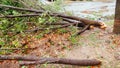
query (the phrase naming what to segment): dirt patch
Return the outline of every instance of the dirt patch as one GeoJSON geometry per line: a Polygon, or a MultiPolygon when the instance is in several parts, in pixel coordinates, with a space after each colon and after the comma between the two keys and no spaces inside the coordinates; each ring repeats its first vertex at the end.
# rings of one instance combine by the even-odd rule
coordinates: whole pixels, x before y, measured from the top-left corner
{"type": "MultiPolygon", "coordinates": [[[[111,29],[107,28],[106,31],[104,31],[97,29],[85,32],[85,33],[81,35],[84,38],[80,39],[80,42],[85,42],[81,44],[70,51],[66,51],[66,58],[79,59],[97,59],[101,61],[102,61],[102,65],[101,68],[120,68],[120,61],[117,60],[115,56],[118,56],[116,55],[120,54],[120,41],[118,41],[118,37],[120,40],[120,36],[112,34],[112,33],[111,29]]],[[[77,68],[79,68],[78,66],[77,68]]]]}
{"type": "Polygon", "coordinates": [[[14,56],[16,54],[29,55],[41,57],[59,57],[64,55],[64,51],[68,48],[71,48],[71,44],[69,40],[68,39],[70,35],[69,33],[59,34],[61,33],[56,33],[52,32],[54,33],[46,34],[41,38],[37,38],[35,37],[39,35],[37,34],[31,35],[33,34],[27,35],[27,36],[23,38],[21,36],[21,39],[19,40],[22,45],[25,45],[21,47],[26,48],[28,48],[22,51],[20,50],[15,50],[13,54],[14,56]]]}
{"type": "Polygon", "coordinates": [[[62,35],[58,34],[52,33],[48,35],[45,35],[45,37],[37,40],[37,44],[36,41],[32,42],[32,44],[30,43],[32,45],[28,45],[28,47],[35,48],[37,48],[33,50],[28,52],[28,54],[32,55],[41,56],[45,56],[43,57],[47,56],[46,57],[52,56],[50,57],[58,57],[56,56],[60,55],[61,52],[64,53],[63,51],[65,50],[65,47],[69,47],[69,45],[70,45],[68,40],[67,39],[69,36],[69,34],[60,34],[62,35]],[[35,45],[36,44],[38,45],[35,45]]]}

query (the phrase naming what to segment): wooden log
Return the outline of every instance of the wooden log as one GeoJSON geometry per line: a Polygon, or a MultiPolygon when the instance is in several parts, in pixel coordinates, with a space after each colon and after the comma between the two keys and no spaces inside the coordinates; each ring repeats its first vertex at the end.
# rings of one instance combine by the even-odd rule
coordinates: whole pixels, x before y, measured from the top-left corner
{"type": "Polygon", "coordinates": [[[97,60],[93,59],[89,60],[84,59],[86,60],[83,60],[71,59],[59,58],[45,58],[44,60],[40,61],[24,62],[22,62],[20,63],[21,67],[23,65],[32,65],[43,64],[47,62],[47,64],[62,64],[71,65],[84,66],[94,66],[101,65],[101,62],[97,60]]]}
{"type": "Polygon", "coordinates": [[[21,60],[26,62],[21,62],[20,65],[34,65],[47,63],[50,64],[63,64],[72,65],[85,66],[94,66],[99,65],[102,63],[100,61],[93,59],[89,60],[91,59],[87,60],[89,59],[80,60],[74,59],[60,58],[46,58],[31,56],[12,56],[4,55],[0,55],[0,60],[21,60]]]}

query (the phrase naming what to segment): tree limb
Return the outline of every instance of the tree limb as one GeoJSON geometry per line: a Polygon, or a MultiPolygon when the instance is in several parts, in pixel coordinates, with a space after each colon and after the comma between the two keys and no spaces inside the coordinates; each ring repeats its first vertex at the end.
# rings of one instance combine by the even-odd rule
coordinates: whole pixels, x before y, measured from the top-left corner
{"type": "MultiPolygon", "coordinates": [[[[41,16],[41,14],[24,14],[20,15],[10,15],[0,16],[0,18],[10,18],[23,17],[30,17],[37,16],[41,16]]],[[[63,18],[63,20],[69,22],[69,23],[80,24],[81,26],[82,22],[78,21],[77,22],[75,21],[69,20],[71,19],[63,18]]],[[[60,24],[59,22],[60,26],[62,23],[60,24]]],[[[64,24],[65,24],[65,23],[64,22],[64,24]]]]}
{"type": "Polygon", "coordinates": [[[48,64],[62,64],[71,65],[84,66],[96,66],[101,64],[101,62],[97,60],[93,59],[89,60],[80,60],[72,59],[58,58],[44,58],[44,60],[40,61],[24,62],[22,62],[20,63],[21,67],[23,65],[32,65],[43,64],[47,63],[48,64]]]}
{"type": "Polygon", "coordinates": [[[94,66],[99,65],[102,63],[99,61],[94,59],[88,60],[87,59],[81,60],[73,59],[59,58],[42,58],[40,57],[41,58],[37,57],[33,56],[35,57],[31,56],[10,56],[4,55],[0,55],[0,60],[18,60],[27,61],[25,62],[20,62],[20,65],[34,65],[47,63],[50,64],[63,64],[72,65],[85,66],[94,66]]]}
{"type": "Polygon", "coordinates": [[[79,35],[84,32],[86,31],[84,30],[87,30],[90,26],[91,25],[86,25],[83,29],[78,32],[76,32],[78,33],[74,35],[79,35]]]}
{"type": "Polygon", "coordinates": [[[45,11],[33,9],[23,8],[16,7],[7,5],[0,4],[0,7],[12,9],[16,10],[25,11],[38,13],[43,13],[45,11]]]}
{"type": "Polygon", "coordinates": [[[41,16],[41,14],[24,14],[20,15],[8,15],[0,16],[0,18],[11,18],[24,17],[30,17],[37,16],[41,16]]]}
{"type": "Polygon", "coordinates": [[[77,23],[70,23],[68,24],[62,25],[58,27],[48,28],[40,28],[38,27],[30,30],[26,30],[23,32],[35,32],[39,30],[45,30],[52,29],[53,30],[63,28],[68,27],[68,26],[76,24],[77,23]]]}
{"type": "MultiPolygon", "coordinates": [[[[59,17],[71,19],[83,22],[83,23],[97,26],[104,26],[104,24],[106,29],[106,26],[104,22],[98,21],[89,20],[87,19],[74,16],[69,16],[57,13],[49,13],[50,16],[54,16],[59,17]]],[[[38,13],[44,13],[46,11],[44,11],[33,9],[22,8],[16,7],[5,5],[0,4],[0,7],[3,7],[12,9],[17,10],[26,11],[38,13]]]]}
{"type": "Polygon", "coordinates": [[[0,50],[24,50],[29,48],[0,48],[0,50]]]}
{"type": "Polygon", "coordinates": [[[29,56],[16,56],[4,55],[0,55],[0,60],[17,60],[30,61],[35,61],[40,60],[40,58],[32,56],[27,57],[29,56]]]}

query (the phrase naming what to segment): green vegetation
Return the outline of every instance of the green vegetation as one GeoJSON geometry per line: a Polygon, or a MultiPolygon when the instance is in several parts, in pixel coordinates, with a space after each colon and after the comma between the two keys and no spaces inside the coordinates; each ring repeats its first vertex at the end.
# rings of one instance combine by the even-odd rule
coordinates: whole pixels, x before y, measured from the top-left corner
{"type": "MultiPolygon", "coordinates": [[[[52,26],[47,26],[43,24],[50,22],[50,23],[54,23],[58,21],[59,19],[60,18],[50,17],[52,16],[47,16],[47,12],[46,12],[44,13],[40,16],[36,17],[31,17],[15,18],[10,19],[8,18],[0,18],[0,47],[3,48],[17,48],[22,47],[22,43],[21,45],[20,40],[21,38],[18,36],[23,36],[25,37],[27,35],[26,30],[30,30],[31,28],[38,27],[46,27],[48,28],[47,32],[45,31],[42,32],[42,34],[38,34],[40,35],[36,37],[39,38],[44,34],[49,32],[49,28],[52,26]]],[[[25,4],[27,4],[28,2],[28,1],[26,2],[26,0],[23,0],[21,3],[21,0],[0,0],[0,4],[9,5],[19,7],[28,7],[33,6],[35,7],[35,0],[30,0],[28,5],[29,6],[25,6],[25,4]],[[24,4],[23,3],[24,1],[24,4]]],[[[18,11],[9,9],[1,8],[0,9],[0,14],[1,16],[8,15],[19,15],[24,14],[28,14],[31,12],[18,11]]],[[[57,1],[54,5],[57,5],[57,1]]],[[[51,10],[57,9],[53,7],[54,9],[51,10]]],[[[46,10],[49,8],[45,8],[46,10]]],[[[37,8],[33,8],[36,9],[37,9],[37,8]]]]}
{"type": "MultiPolygon", "coordinates": [[[[37,9],[42,10],[46,10],[46,12],[42,13],[42,15],[41,16],[33,17],[29,17],[13,18],[0,18],[0,47],[3,48],[23,48],[23,43],[22,45],[21,41],[24,37],[29,39],[29,38],[33,36],[30,36],[34,34],[35,38],[39,39],[43,37],[44,35],[54,31],[49,28],[54,28],[54,26],[50,25],[46,25],[47,23],[51,24],[49,23],[57,23],[63,20],[60,19],[62,18],[54,17],[50,16],[49,13],[52,12],[58,12],[62,10],[61,8],[62,4],[61,5],[62,1],[60,0],[58,0],[54,2],[51,4],[45,5],[41,3],[36,0],[28,0],[30,1],[26,0],[0,0],[0,4],[9,5],[17,7],[21,7],[37,9]],[[37,29],[35,28],[40,28],[40,30],[38,31],[32,31],[33,29],[37,29]]],[[[29,14],[32,12],[19,11],[10,9],[2,8],[1,6],[0,11],[0,16],[9,15],[16,15],[29,14]]],[[[70,26],[68,30],[64,29],[65,28],[59,29],[58,29],[57,33],[66,33],[71,31],[73,35],[75,33],[77,29],[75,27],[71,26],[70,26]]],[[[77,43],[77,42],[76,38],[71,36],[69,39],[73,44],[77,43]]],[[[4,50],[0,52],[0,54],[7,54],[13,51],[10,50],[7,50],[7,51],[4,50]]],[[[60,25],[56,26],[59,27],[59,26],[60,25]]]]}

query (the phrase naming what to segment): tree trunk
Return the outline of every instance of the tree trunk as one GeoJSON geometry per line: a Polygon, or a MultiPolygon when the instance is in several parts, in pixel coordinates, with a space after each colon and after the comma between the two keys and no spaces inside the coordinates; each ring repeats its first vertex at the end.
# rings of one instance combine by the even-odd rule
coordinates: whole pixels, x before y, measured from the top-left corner
{"type": "Polygon", "coordinates": [[[114,27],[113,32],[117,34],[120,34],[120,0],[117,0],[116,3],[115,18],[114,25],[114,27]]]}

